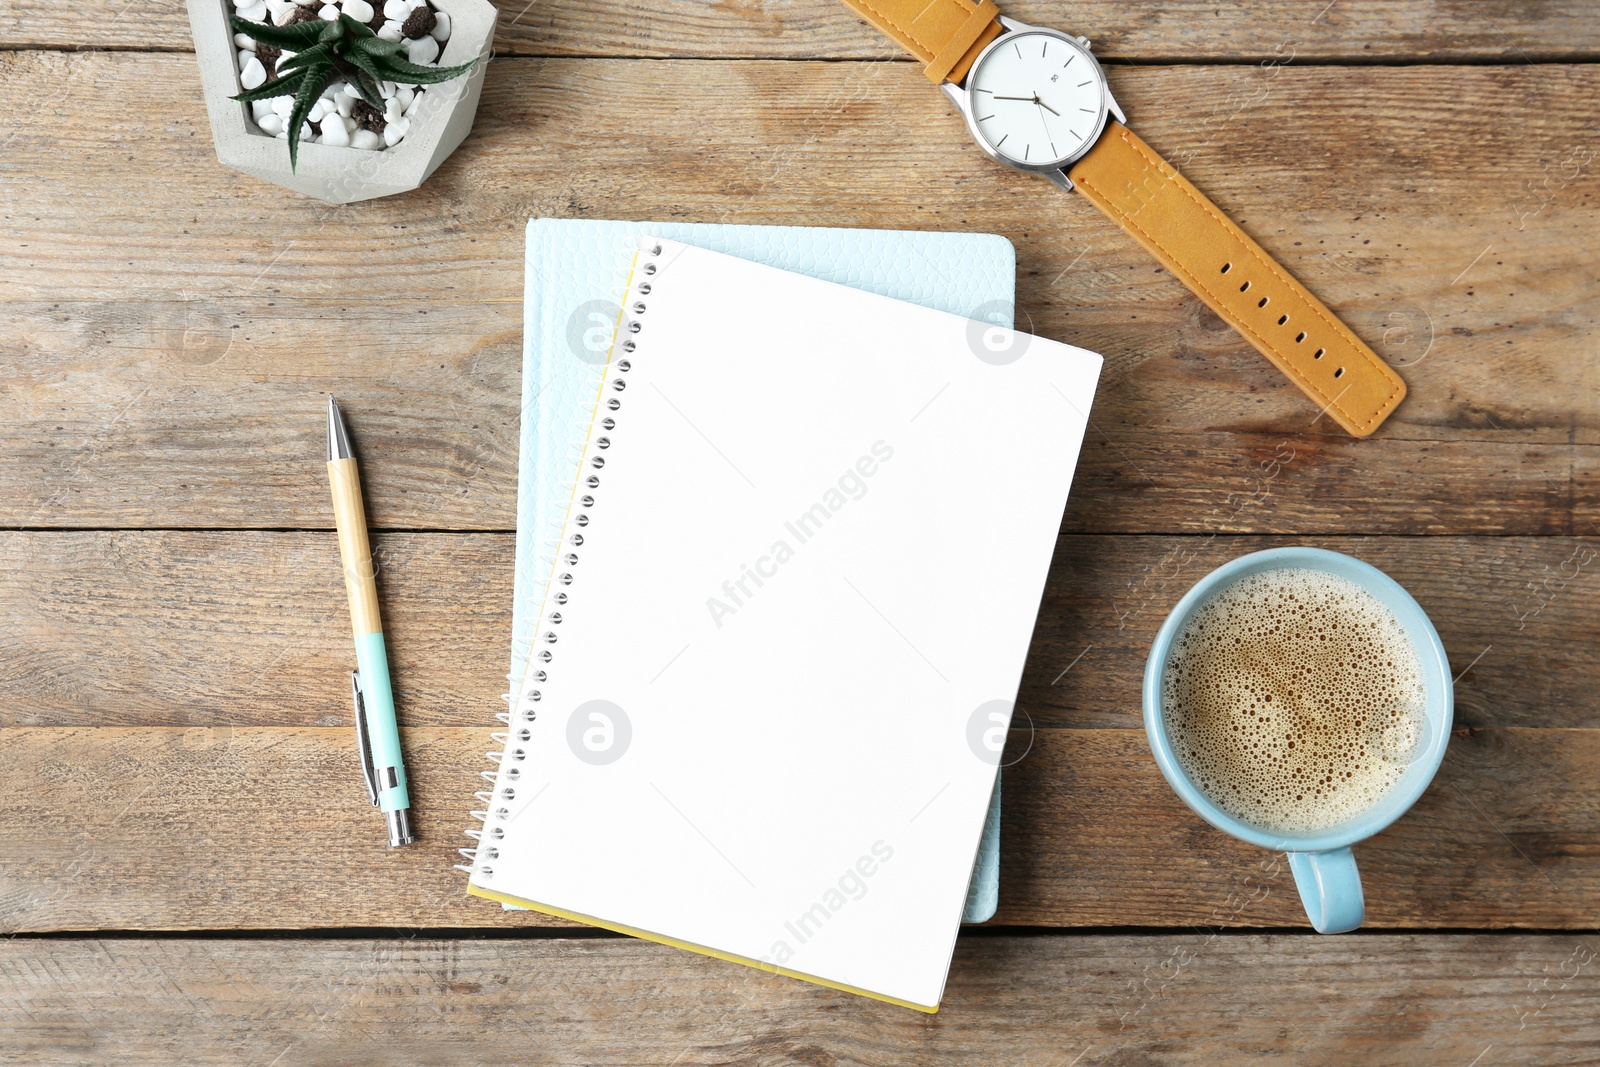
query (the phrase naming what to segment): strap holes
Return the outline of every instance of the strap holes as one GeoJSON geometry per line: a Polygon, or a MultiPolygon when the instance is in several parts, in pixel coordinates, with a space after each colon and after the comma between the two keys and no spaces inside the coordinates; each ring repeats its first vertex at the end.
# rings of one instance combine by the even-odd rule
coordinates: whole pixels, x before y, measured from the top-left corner
{"type": "Polygon", "coordinates": [[[1220,273],[1224,274],[1228,273],[1231,269],[1232,264],[1230,262],[1224,264],[1221,268],[1220,273]]]}
{"type": "Polygon", "coordinates": [[[1278,321],[1278,325],[1283,325],[1287,323],[1289,316],[1285,313],[1278,321]]]}
{"type": "Polygon", "coordinates": [[[1305,337],[1307,336],[1305,332],[1300,332],[1295,339],[1296,343],[1300,343],[1304,341],[1305,337]]]}
{"type": "Polygon", "coordinates": [[[1249,281],[1245,281],[1239,288],[1239,292],[1246,292],[1250,287],[1251,283],[1249,281]]]}
{"type": "Polygon", "coordinates": [[[1258,303],[1258,307],[1264,308],[1269,302],[1270,298],[1268,297],[1263,297],[1258,303]]]}
{"type": "Polygon", "coordinates": [[[1342,377],[1345,369],[1341,367],[1335,370],[1334,377],[1337,378],[1342,377]]]}
{"type": "Polygon", "coordinates": [[[1316,350],[1313,358],[1317,359],[1321,359],[1325,353],[1325,349],[1321,348],[1316,350]]]}

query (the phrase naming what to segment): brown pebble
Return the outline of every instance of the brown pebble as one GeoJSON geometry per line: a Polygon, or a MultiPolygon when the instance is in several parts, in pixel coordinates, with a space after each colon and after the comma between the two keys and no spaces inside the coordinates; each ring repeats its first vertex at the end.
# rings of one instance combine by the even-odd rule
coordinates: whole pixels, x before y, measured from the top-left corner
{"type": "Polygon", "coordinates": [[[384,113],[363,99],[357,99],[352,108],[351,116],[356,122],[359,128],[365,129],[378,134],[382,133],[387,124],[384,113]]]}
{"type": "Polygon", "coordinates": [[[437,19],[432,9],[426,3],[412,10],[403,23],[401,30],[403,36],[409,39],[419,39],[430,34],[436,25],[437,19]]]}
{"type": "Polygon", "coordinates": [[[296,5],[284,25],[293,25],[317,18],[317,13],[323,5],[319,2],[313,5],[307,6],[296,5]]]}
{"type": "Polygon", "coordinates": [[[265,69],[267,82],[276,78],[276,64],[281,57],[281,48],[257,41],[255,51],[256,56],[265,69]]]}

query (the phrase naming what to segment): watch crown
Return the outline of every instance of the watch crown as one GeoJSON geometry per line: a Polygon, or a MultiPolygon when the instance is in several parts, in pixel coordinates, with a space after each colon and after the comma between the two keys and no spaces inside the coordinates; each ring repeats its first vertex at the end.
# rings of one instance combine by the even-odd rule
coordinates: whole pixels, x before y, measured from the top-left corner
{"type": "Polygon", "coordinates": [[[1087,49],[1092,49],[1092,42],[1086,37],[1080,36],[1075,39],[1087,49]]]}

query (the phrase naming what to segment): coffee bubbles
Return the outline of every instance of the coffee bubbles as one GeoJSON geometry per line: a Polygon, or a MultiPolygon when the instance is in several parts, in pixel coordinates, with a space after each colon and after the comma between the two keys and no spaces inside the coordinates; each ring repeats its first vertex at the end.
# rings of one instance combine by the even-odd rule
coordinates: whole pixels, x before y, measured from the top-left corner
{"type": "Polygon", "coordinates": [[[1370,593],[1343,577],[1309,569],[1279,569],[1248,576],[1219,591],[1194,612],[1172,646],[1162,683],[1168,738],[1187,777],[1218,806],[1242,821],[1274,832],[1309,833],[1326,829],[1366,812],[1394,786],[1424,746],[1427,731],[1421,664],[1410,639],[1392,612],[1370,593]]]}

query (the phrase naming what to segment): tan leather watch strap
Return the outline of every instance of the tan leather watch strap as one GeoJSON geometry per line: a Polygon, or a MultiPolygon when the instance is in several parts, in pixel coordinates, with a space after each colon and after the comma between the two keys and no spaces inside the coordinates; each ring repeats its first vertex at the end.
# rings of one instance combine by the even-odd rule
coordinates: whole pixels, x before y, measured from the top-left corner
{"type": "Polygon", "coordinates": [[[983,47],[1000,34],[999,9],[993,0],[843,0],[848,6],[923,62],[925,74],[936,83],[945,81],[960,82],[983,47]]]}
{"type": "Polygon", "coordinates": [[[1347,431],[1360,438],[1371,434],[1406,395],[1404,380],[1201,193],[1127,128],[1113,120],[1087,155],[1067,170],[1078,190],[1139,241],[1220,316],[1241,333],[1347,431]]]}

